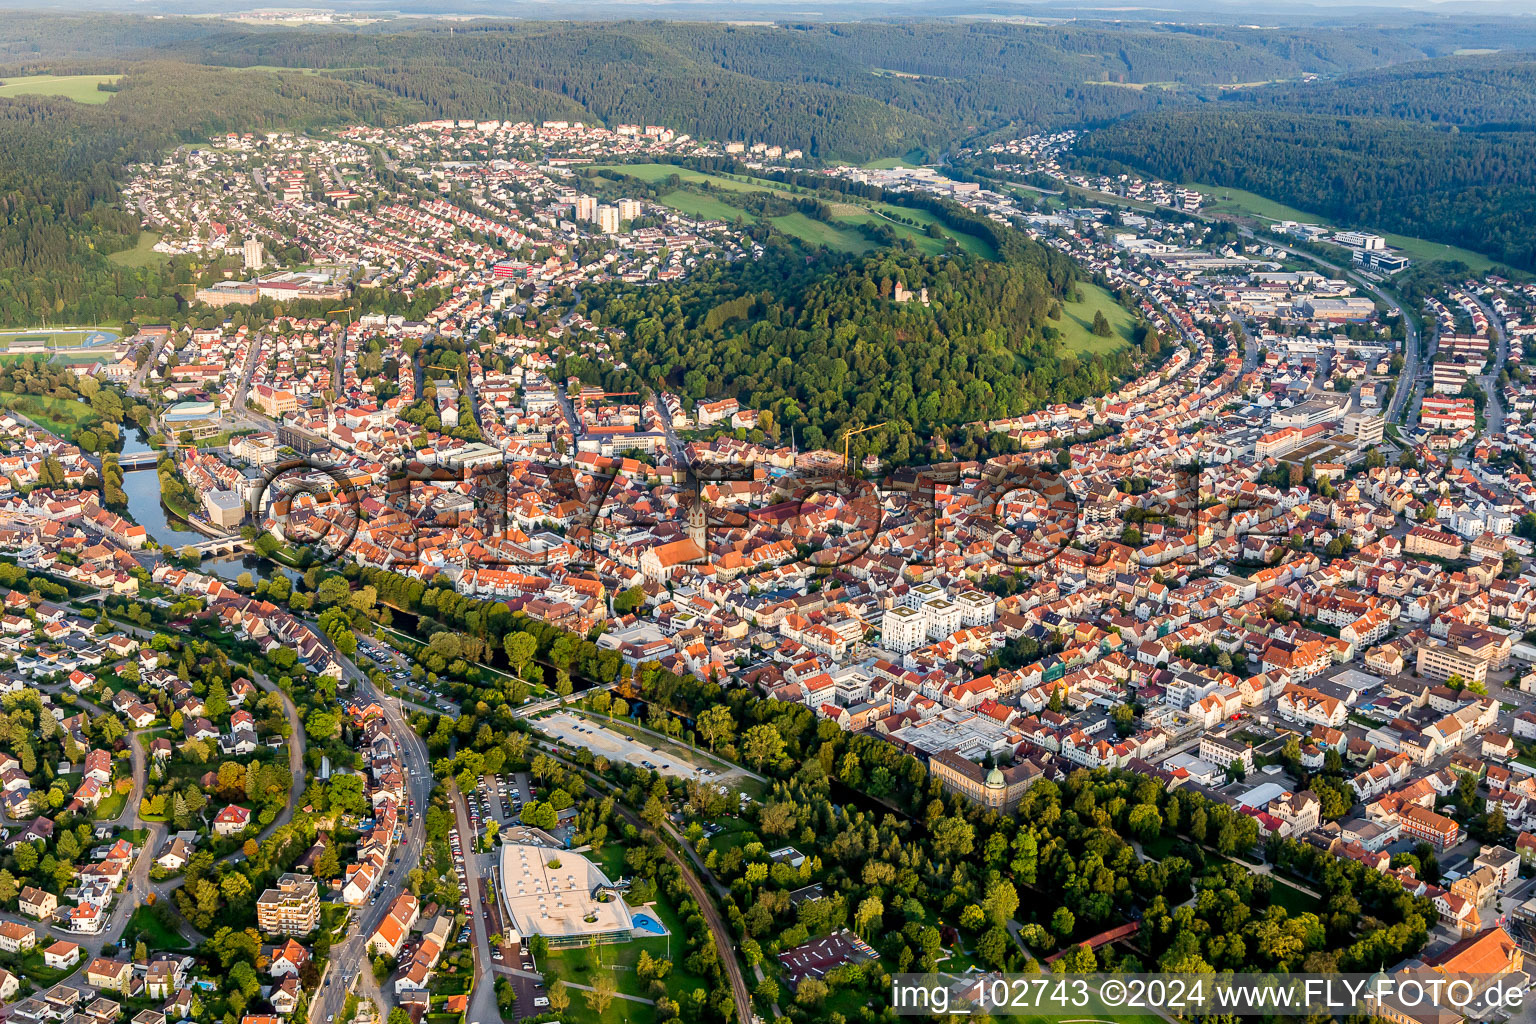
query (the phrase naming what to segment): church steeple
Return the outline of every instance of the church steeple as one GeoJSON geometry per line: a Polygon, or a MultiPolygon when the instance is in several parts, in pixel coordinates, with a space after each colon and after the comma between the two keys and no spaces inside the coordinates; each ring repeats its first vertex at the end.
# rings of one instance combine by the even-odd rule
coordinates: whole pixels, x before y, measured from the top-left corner
{"type": "Polygon", "coordinates": [[[701,496],[695,495],[688,514],[687,537],[696,543],[701,550],[706,550],[707,523],[704,502],[701,496]]]}

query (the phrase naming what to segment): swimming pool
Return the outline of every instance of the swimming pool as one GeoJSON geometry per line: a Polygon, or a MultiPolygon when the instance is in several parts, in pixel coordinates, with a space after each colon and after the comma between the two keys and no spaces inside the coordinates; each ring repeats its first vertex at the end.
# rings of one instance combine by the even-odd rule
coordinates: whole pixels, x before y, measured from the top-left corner
{"type": "Polygon", "coordinates": [[[660,936],[668,934],[667,929],[657,919],[646,913],[634,912],[632,916],[634,931],[641,931],[660,936]]]}

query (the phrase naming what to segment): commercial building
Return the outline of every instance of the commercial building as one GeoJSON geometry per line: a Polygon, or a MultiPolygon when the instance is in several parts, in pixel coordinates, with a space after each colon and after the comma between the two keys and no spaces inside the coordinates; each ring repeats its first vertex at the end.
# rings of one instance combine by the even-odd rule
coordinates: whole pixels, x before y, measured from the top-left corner
{"type": "Polygon", "coordinates": [[[205,514],[212,525],[221,529],[233,529],[238,527],[244,518],[245,511],[244,502],[238,493],[228,490],[210,490],[203,493],[202,498],[205,514]]]}
{"type": "Polygon", "coordinates": [[[500,853],[498,893],[507,916],[508,929],[521,941],[535,934],[544,936],[551,946],[571,946],[631,939],[635,925],[630,910],[601,869],[579,853],[523,844],[504,845],[500,853]]]}
{"type": "Polygon", "coordinates": [[[1375,251],[1382,251],[1386,249],[1386,239],[1382,236],[1369,233],[1354,231],[1339,231],[1334,233],[1333,240],[1339,245],[1356,249],[1375,251]]]}
{"type": "Polygon", "coordinates": [[[250,306],[260,298],[260,288],[254,282],[243,282],[225,281],[209,286],[196,289],[194,293],[194,301],[216,307],[232,304],[250,306]]]}
{"type": "Polygon", "coordinates": [[[1440,680],[1446,680],[1458,675],[1465,683],[1485,683],[1489,664],[1481,659],[1467,655],[1449,646],[1427,645],[1418,649],[1416,667],[1419,674],[1440,680]]]}
{"type": "Polygon", "coordinates": [[[212,402],[192,401],[183,401],[170,406],[159,416],[161,429],[170,437],[178,437],[186,433],[195,439],[211,436],[219,432],[222,425],[220,414],[212,402]]]}
{"type": "Polygon", "coordinates": [[[1370,298],[1353,296],[1340,298],[1322,297],[1307,297],[1299,303],[1300,311],[1310,319],[1333,322],[1369,320],[1375,313],[1375,304],[1370,298]]]}
{"type": "Polygon", "coordinates": [[[1353,254],[1353,263],[1372,269],[1379,270],[1387,274],[1394,274],[1406,269],[1411,265],[1411,261],[1406,257],[1398,254],[1376,249],[1356,250],[1353,254]]]}
{"type": "Polygon", "coordinates": [[[1385,418],[1379,415],[1358,412],[1348,414],[1344,420],[1344,432],[1355,436],[1357,448],[1365,449],[1380,444],[1384,438],[1385,418]]]}

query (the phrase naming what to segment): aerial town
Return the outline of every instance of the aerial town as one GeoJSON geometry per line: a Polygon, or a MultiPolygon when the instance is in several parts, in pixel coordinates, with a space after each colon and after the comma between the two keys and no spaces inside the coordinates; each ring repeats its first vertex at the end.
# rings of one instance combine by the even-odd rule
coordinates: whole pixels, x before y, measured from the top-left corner
{"type": "MultiPolygon", "coordinates": [[[[0,414],[0,703],[0,998],[10,1021],[485,1023],[495,1020],[875,1021],[889,974],[941,970],[961,989],[996,970],[1429,969],[1520,976],[1536,925],[1536,474],[1535,285],[1486,271],[1443,282],[1406,309],[1393,286],[1413,263],[1383,236],[1294,221],[1241,231],[1211,212],[1220,197],[1164,182],[1074,169],[1072,132],[1000,142],[981,153],[1013,178],[962,180],[930,166],[808,168],[798,150],[690,136],[665,126],[439,120],[324,132],[230,132],[134,168],[122,195],[162,255],[200,268],[186,311],[81,350],[50,385],[101,415],[88,440],[49,403],[0,414]],[[780,410],[654,378],[646,390],[608,390],[630,339],[592,296],[623,296],[766,257],[751,218],[656,199],[638,170],[703,160],[770,189],[804,181],[957,207],[1067,258],[1144,338],[1134,370],[1107,393],[965,425],[998,441],[988,458],[888,461],[848,429],[813,447],[775,426],[780,410]]],[[[905,279],[883,301],[938,313],[943,297],[905,279]]]]}

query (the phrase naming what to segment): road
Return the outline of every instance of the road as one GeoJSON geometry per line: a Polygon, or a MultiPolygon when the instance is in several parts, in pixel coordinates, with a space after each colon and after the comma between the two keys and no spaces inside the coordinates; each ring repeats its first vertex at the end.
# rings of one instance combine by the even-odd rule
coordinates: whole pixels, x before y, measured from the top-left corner
{"type": "Polygon", "coordinates": [[[491,967],[492,963],[480,881],[480,854],[474,850],[479,836],[471,826],[464,796],[455,783],[450,782],[449,795],[453,808],[461,850],[463,854],[466,889],[470,897],[470,920],[475,968],[472,992],[466,1020],[475,1024],[502,1020],[495,996],[491,967]]]}
{"type": "Polygon", "coordinates": [[[265,676],[255,672],[254,683],[264,691],[277,694],[281,699],[290,728],[288,748],[291,777],[289,798],[283,810],[263,832],[259,838],[264,839],[279,827],[290,822],[299,797],[306,788],[306,764],[307,738],[297,708],[292,699],[265,676]]]}
{"type": "Polygon", "coordinates": [[[527,718],[564,705],[568,700],[575,701],[603,689],[611,689],[617,685],[618,679],[608,683],[595,685],[568,698],[564,698],[557,696],[519,706],[513,711],[514,717],[527,718]]]}
{"type": "Polygon", "coordinates": [[[143,383],[148,374],[157,364],[157,358],[170,335],[164,335],[156,340],[151,347],[149,356],[143,364],[136,369],[126,388],[126,393],[131,397],[141,396],[145,393],[143,383]]]}
{"type": "MultiPolygon", "coordinates": [[[[357,909],[354,922],[343,941],[333,945],[325,977],[320,990],[311,1000],[309,1021],[325,1022],[342,1011],[347,990],[347,982],[339,981],[333,968],[340,968],[344,978],[349,972],[355,985],[360,974],[369,974],[369,980],[363,983],[367,996],[372,985],[365,949],[367,939],[386,915],[394,899],[402,889],[409,874],[420,862],[425,842],[425,811],[432,784],[430,765],[425,745],[406,721],[395,700],[381,695],[369,680],[348,658],[333,650],[357,696],[378,701],[395,738],[406,780],[408,799],[415,802],[415,811],[409,814],[404,836],[390,859],[384,880],[376,887],[377,901],[357,909]]],[[[387,1015],[388,1006],[380,1006],[381,1015],[387,1015]]]]}
{"type": "Polygon", "coordinates": [[[1491,436],[1503,433],[1505,413],[1498,387],[1498,379],[1504,368],[1509,352],[1508,338],[1503,319],[1474,292],[1468,290],[1467,294],[1476,302],[1487,318],[1496,346],[1493,361],[1488,373],[1481,376],[1479,381],[1488,399],[1484,410],[1486,423],[1485,436],[1491,436]]]}
{"type": "Polygon", "coordinates": [[[247,412],[246,405],[251,383],[262,349],[262,335],[258,333],[251,337],[248,343],[249,347],[245,361],[242,366],[237,390],[229,412],[233,415],[239,416],[247,412]]]}
{"type": "MultiPolygon", "coordinates": [[[[120,937],[127,922],[146,892],[152,891],[149,876],[156,856],[166,836],[166,825],[159,823],[142,821],[138,815],[147,779],[147,740],[151,729],[133,731],[127,737],[130,744],[133,787],[121,812],[107,824],[126,830],[147,829],[147,836],[125,878],[127,886],[117,899],[103,929],[95,935],[86,935],[50,925],[44,925],[13,914],[0,914],[0,919],[25,923],[49,935],[78,943],[93,956],[99,954],[102,947],[120,937]]],[[[76,704],[99,714],[112,713],[87,699],[74,694],[76,704]]],[[[190,940],[199,941],[202,937],[186,925],[181,931],[190,940]]]]}

